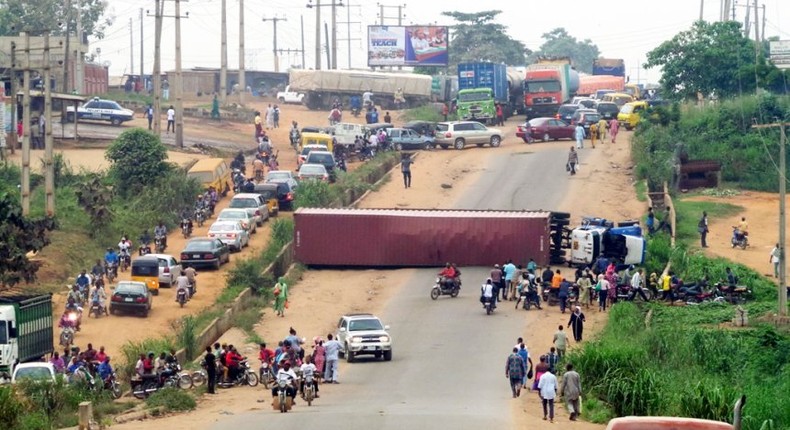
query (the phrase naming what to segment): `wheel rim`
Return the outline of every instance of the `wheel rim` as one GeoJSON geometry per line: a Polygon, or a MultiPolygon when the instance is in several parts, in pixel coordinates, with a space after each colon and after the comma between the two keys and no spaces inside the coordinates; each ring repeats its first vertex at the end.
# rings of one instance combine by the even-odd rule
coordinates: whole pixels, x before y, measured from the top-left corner
{"type": "Polygon", "coordinates": [[[457,139],[455,142],[455,148],[459,150],[463,149],[465,145],[465,143],[463,139],[457,139]]]}
{"type": "Polygon", "coordinates": [[[254,387],[258,385],[259,381],[257,376],[253,373],[248,373],[247,376],[247,382],[249,386],[254,387]]]}
{"type": "Polygon", "coordinates": [[[179,382],[178,380],[179,387],[183,389],[187,389],[192,388],[193,384],[193,382],[192,378],[188,375],[184,374],[179,377],[179,382]]]}
{"type": "Polygon", "coordinates": [[[439,289],[438,288],[434,288],[431,290],[430,297],[434,300],[435,300],[439,297],[440,293],[439,289]]]}
{"type": "Polygon", "coordinates": [[[550,140],[550,137],[548,133],[544,134],[542,141],[546,142],[550,140]]]}
{"type": "Polygon", "coordinates": [[[490,143],[492,147],[497,147],[500,145],[501,141],[499,137],[495,136],[491,138],[491,143],[490,143]]]}

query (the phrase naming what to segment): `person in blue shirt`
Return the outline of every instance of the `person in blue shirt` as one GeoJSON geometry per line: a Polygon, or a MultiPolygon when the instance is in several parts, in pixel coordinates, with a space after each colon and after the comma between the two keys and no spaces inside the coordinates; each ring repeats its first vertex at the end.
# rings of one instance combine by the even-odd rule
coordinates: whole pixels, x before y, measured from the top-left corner
{"type": "Polygon", "coordinates": [[[118,255],[113,248],[107,248],[107,251],[104,258],[105,258],[105,264],[108,266],[113,266],[118,264],[118,255]]]}
{"type": "Polygon", "coordinates": [[[71,363],[67,369],[67,373],[72,374],[77,371],[80,367],[85,366],[85,363],[82,357],[82,353],[80,355],[73,357],[71,363]]]}
{"type": "Polygon", "coordinates": [[[649,206],[646,221],[646,225],[649,234],[653,234],[655,231],[655,215],[651,206],[650,208],[649,206]]]}
{"type": "MultiPolygon", "coordinates": [[[[515,300],[514,291],[515,284],[513,278],[516,271],[516,266],[512,262],[512,260],[508,260],[508,261],[503,267],[504,272],[505,276],[506,294],[510,296],[510,300],[515,300]]],[[[507,296],[502,298],[507,301],[507,296]]]]}
{"type": "Polygon", "coordinates": [[[103,381],[112,375],[113,369],[110,363],[110,358],[108,355],[102,363],[98,366],[97,371],[99,375],[103,381]]]}
{"type": "Polygon", "coordinates": [[[80,274],[77,278],[75,282],[81,292],[84,292],[86,289],[90,284],[90,279],[87,275],[85,269],[83,269],[80,274]]]}
{"type": "Polygon", "coordinates": [[[533,274],[535,274],[537,270],[537,266],[538,267],[534,259],[530,258],[528,263],[526,267],[527,271],[533,274]]]}

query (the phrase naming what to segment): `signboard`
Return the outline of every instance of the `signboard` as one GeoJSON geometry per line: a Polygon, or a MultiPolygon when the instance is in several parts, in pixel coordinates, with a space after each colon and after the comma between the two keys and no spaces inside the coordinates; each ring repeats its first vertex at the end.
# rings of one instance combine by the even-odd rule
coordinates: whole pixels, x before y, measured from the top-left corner
{"type": "Polygon", "coordinates": [[[778,69],[790,69],[790,40],[785,40],[781,41],[770,41],[770,59],[778,69]]]}
{"type": "Polygon", "coordinates": [[[448,28],[444,26],[368,26],[368,65],[372,67],[380,66],[448,66],[448,28]]]}

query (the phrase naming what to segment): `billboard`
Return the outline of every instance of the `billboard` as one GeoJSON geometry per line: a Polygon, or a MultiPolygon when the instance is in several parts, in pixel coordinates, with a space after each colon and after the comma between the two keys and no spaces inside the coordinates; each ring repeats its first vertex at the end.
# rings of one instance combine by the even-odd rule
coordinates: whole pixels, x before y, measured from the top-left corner
{"type": "Polygon", "coordinates": [[[770,59],[778,69],[790,69],[790,40],[782,40],[778,41],[770,41],[770,59]]]}
{"type": "Polygon", "coordinates": [[[448,66],[448,28],[444,26],[368,26],[368,65],[372,67],[379,66],[448,66]]]}

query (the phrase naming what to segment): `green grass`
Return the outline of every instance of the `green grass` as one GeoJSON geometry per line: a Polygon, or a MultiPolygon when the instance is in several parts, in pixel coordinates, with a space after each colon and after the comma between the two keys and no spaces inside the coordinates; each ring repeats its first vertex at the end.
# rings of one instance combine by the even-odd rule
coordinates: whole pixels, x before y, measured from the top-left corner
{"type": "Polygon", "coordinates": [[[695,242],[699,237],[697,227],[703,211],[707,211],[709,223],[715,220],[720,220],[729,218],[733,218],[733,224],[735,223],[734,216],[744,210],[743,207],[728,203],[695,201],[691,201],[686,198],[680,199],[673,199],[677,216],[676,220],[677,224],[676,240],[695,242]]]}
{"type": "MultiPolygon", "coordinates": [[[[441,113],[441,108],[431,105],[428,105],[406,110],[402,115],[403,121],[423,120],[421,121],[439,122],[444,121],[444,117],[441,113]]],[[[448,121],[456,120],[455,115],[448,115],[448,121]]]]}
{"type": "Polygon", "coordinates": [[[196,408],[196,402],[194,397],[191,392],[182,390],[177,388],[164,388],[154,393],[145,400],[147,409],[159,408],[160,412],[181,411],[188,411],[196,408]]]}
{"type": "Polygon", "coordinates": [[[647,201],[647,181],[643,180],[637,180],[634,184],[636,196],[638,201],[643,202],[647,201]]]}

